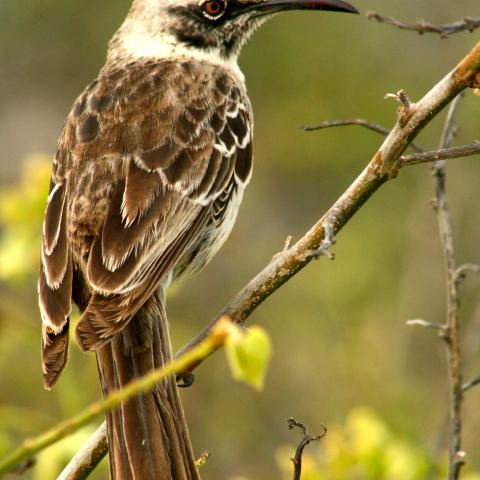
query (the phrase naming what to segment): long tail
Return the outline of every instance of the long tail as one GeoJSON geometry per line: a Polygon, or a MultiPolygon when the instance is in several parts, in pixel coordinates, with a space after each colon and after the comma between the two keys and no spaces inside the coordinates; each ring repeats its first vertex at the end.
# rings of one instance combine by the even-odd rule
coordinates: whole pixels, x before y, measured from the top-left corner
{"type": "MultiPolygon", "coordinates": [[[[151,392],[135,398],[107,416],[107,420],[111,478],[115,480],[200,480],[198,474],[181,403],[178,394],[175,378],[168,378],[162,382],[151,392]]],[[[154,295],[139,311],[124,329],[109,343],[97,350],[97,361],[104,396],[155,368],[160,367],[171,359],[171,350],[164,301],[159,295],[154,295]]]]}

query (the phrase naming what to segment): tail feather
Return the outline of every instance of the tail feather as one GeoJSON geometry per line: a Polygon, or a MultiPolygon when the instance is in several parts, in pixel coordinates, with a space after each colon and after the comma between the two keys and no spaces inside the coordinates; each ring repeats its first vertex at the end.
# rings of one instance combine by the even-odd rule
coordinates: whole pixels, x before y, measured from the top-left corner
{"type": "Polygon", "coordinates": [[[44,324],[42,326],[42,338],[41,347],[42,365],[44,385],[47,390],[51,390],[55,384],[67,361],[68,357],[69,333],[69,324],[68,319],[60,332],[56,334],[51,331],[50,327],[44,324]]]}
{"type": "MultiPolygon", "coordinates": [[[[116,410],[107,416],[107,424],[109,451],[109,456],[110,478],[126,480],[132,478],[127,451],[123,435],[119,433],[123,431],[121,410],[116,410]]],[[[108,346],[97,351],[97,361],[101,385],[104,396],[106,396],[113,391],[120,388],[113,358],[112,349],[108,346]]]]}
{"type": "MultiPolygon", "coordinates": [[[[199,480],[182,406],[180,402],[175,379],[171,377],[159,383],[153,391],[137,397],[125,403],[107,418],[111,477],[116,480],[199,480]]],[[[97,360],[104,395],[161,366],[170,360],[171,354],[163,299],[155,295],[135,316],[125,328],[109,343],[97,350],[97,360]]]]}

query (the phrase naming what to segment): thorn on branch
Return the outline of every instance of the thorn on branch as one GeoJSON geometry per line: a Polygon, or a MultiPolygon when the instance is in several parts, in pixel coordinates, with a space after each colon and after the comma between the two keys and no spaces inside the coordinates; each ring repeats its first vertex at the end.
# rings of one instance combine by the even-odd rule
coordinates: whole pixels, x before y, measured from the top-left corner
{"type": "Polygon", "coordinates": [[[327,428],[323,423],[322,425],[323,431],[320,435],[314,436],[309,435],[307,427],[303,424],[297,421],[292,417],[287,420],[289,430],[291,430],[296,427],[300,429],[303,435],[303,437],[298,446],[296,450],[295,457],[290,459],[294,465],[294,475],[293,480],[300,480],[301,476],[302,464],[302,457],[304,448],[309,444],[314,441],[318,441],[326,436],[327,432],[327,428]]]}
{"type": "Polygon", "coordinates": [[[330,248],[336,243],[334,232],[334,228],[332,222],[326,221],[324,225],[324,238],[319,247],[309,253],[309,257],[318,260],[320,257],[325,256],[331,260],[335,260],[335,253],[330,252],[330,248]]]}
{"type": "Polygon", "coordinates": [[[292,235],[288,235],[284,243],[284,245],[281,251],[278,252],[273,255],[273,259],[275,259],[283,254],[289,250],[293,243],[293,237],[292,235]]]}
{"type": "Polygon", "coordinates": [[[398,115],[400,124],[403,126],[406,124],[414,112],[415,108],[415,103],[412,103],[409,98],[405,91],[402,89],[395,93],[387,93],[384,98],[387,99],[394,99],[402,104],[402,107],[399,107],[397,110],[398,115]]]}
{"type": "Polygon", "coordinates": [[[293,237],[292,235],[288,235],[285,241],[284,246],[282,252],[286,251],[292,246],[293,242],[293,237]]]}
{"type": "Polygon", "coordinates": [[[478,376],[466,382],[462,385],[462,391],[465,392],[473,388],[478,385],[480,385],[480,376],[478,376]]]}

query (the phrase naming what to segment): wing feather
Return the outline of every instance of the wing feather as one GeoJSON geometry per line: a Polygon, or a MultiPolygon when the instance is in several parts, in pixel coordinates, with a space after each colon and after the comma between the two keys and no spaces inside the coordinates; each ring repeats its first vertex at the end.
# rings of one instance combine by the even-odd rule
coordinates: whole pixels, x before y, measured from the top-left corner
{"type": "Polygon", "coordinates": [[[172,269],[176,261],[189,244],[193,242],[196,236],[208,220],[208,209],[202,209],[200,213],[187,232],[177,238],[162,255],[157,257],[156,262],[152,269],[150,275],[145,276],[144,281],[139,284],[135,290],[125,295],[118,294],[107,296],[97,293],[93,295],[87,308],[78,322],[75,331],[77,341],[83,351],[97,350],[110,341],[112,337],[122,330],[131,318],[157,289],[164,275],[172,269]]]}
{"type": "MultiPolygon", "coordinates": [[[[178,84],[185,72],[171,73],[178,65],[167,62],[160,64],[130,65],[122,71],[106,71],[88,87],[74,106],[64,129],[63,141],[71,169],[59,168],[59,172],[68,172],[70,181],[53,192],[46,218],[43,264],[39,285],[46,318],[57,316],[63,321],[46,323],[55,325],[61,346],[68,304],[64,299],[72,287],[72,256],[91,297],[76,329],[77,338],[83,350],[97,349],[123,328],[177,265],[188,261],[196,252],[205,227],[221,218],[234,191],[248,181],[252,164],[252,134],[250,106],[244,92],[239,90],[236,79],[213,67],[209,70],[192,63],[191,68],[195,81],[178,84]],[[71,256],[67,234],[67,226],[70,236],[71,256]]],[[[50,369],[54,378],[58,376],[56,365],[62,365],[63,356],[58,354],[50,369]]],[[[44,339],[44,351],[53,342],[50,331],[44,339]]]]}
{"type": "Polygon", "coordinates": [[[53,332],[60,332],[67,321],[71,311],[71,305],[72,283],[73,271],[71,257],[67,262],[67,267],[63,278],[57,288],[52,288],[48,283],[43,266],[40,267],[39,279],[38,283],[39,303],[43,324],[48,326],[53,332]]]}
{"type": "MultiPolygon", "coordinates": [[[[67,233],[67,215],[65,210],[62,206],[62,211],[57,228],[58,232],[57,237],[52,249],[48,250],[45,239],[42,246],[42,267],[46,282],[53,290],[57,290],[61,284],[64,278],[68,263],[69,255],[69,251],[67,233]]],[[[50,209],[48,204],[47,213],[50,209]]]]}
{"type": "Polygon", "coordinates": [[[47,206],[45,213],[43,228],[43,241],[46,255],[50,255],[57,244],[60,232],[61,224],[61,219],[65,202],[65,185],[62,183],[55,183],[52,181],[51,183],[47,206]]]}
{"type": "Polygon", "coordinates": [[[129,162],[122,202],[122,215],[127,225],[132,224],[137,218],[141,217],[150,206],[158,195],[159,191],[163,187],[160,181],[158,172],[148,171],[138,166],[134,159],[129,162]]]}
{"type": "Polygon", "coordinates": [[[42,368],[45,388],[49,390],[53,388],[61,372],[65,366],[68,358],[69,332],[69,323],[67,321],[60,332],[56,334],[49,330],[49,328],[45,325],[42,326],[42,368]]]}
{"type": "Polygon", "coordinates": [[[66,206],[67,190],[63,175],[66,170],[67,155],[63,155],[60,148],[55,158],[47,206],[44,219],[42,247],[38,283],[39,306],[42,320],[42,342],[41,347],[43,376],[45,388],[52,389],[68,358],[68,325],[71,308],[73,273],[73,264],[68,243],[67,224],[67,210],[66,206]]]}

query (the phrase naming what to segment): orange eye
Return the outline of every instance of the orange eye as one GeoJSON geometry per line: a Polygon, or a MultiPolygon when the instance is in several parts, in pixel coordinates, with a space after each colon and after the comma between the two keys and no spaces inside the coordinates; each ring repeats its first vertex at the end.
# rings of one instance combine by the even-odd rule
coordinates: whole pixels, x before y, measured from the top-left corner
{"type": "Polygon", "coordinates": [[[208,0],[201,5],[202,12],[207,18],[212,19],[216,19],[220,18],[223,14],[226,8],[226,2],[219,0],[208,0]]]}

